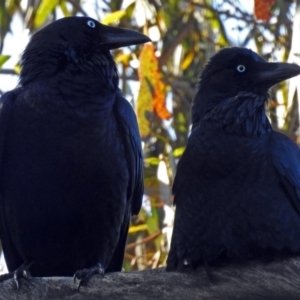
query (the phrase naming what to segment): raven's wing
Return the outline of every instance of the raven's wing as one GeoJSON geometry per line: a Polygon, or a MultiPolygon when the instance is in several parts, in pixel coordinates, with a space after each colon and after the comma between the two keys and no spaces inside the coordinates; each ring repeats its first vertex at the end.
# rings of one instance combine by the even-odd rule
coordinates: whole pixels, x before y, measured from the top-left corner
{"type": "Polygon", "coordinates": [[[0,230],[0,239],[2,240],[4,236],[4,223],[3,210],[2,189],[1,191],[2,183],[2,178],[3,174],[2,170],[3,156],[4,144],[5,142],[6,132],[9,121],[10,112],[12,108],[14,101],[16,97],[15,93],[13,91],[6,93],[0,98],[0,177],[0,230]]]}
{"type": "Polygon", "coordinates": [[[115,110],[120,130],[123,138],[123,142],[125,150],[126,159],[129,170],[130,178],[128,189],[128,200],[131,201],[131,212],[134,216],[139,212],[141,207],[144,187],[143,184],[143,157],[141,145],[141,141],[136,116],[133,109],[127,100],[123,98],[121,94],[118,94],[116,99],[115,110]]]}
{"type": "Polygon", "coordinates": [[[292,205],[299,215],[300,217],[300,148],[289,138],[283,134],[279,132],[273,131],[271,138],[271,153],[273,162],[275,166],[281,177],[282,186],[288,195],[288,197],[292,205]]]}
{"type": "Polygon", "coordinates": [[[10,235],[7,233],[6,222],[10,222],[6,218],[4,214],[3,191],[3,162],[5,161],[4,152],[5,141],[7,133],[9,126],[10,118],[15,102],[17,98],[21,92],[21,87],[11,91],[4,94],[0,99],[0,237],[7,265],[9,271],[13,271],[19,267],[23,262],[11,240],[10,235]]]}
{"type": "Polygon", "coordinates": [[[130,177],[127,192],[128,210],[124,218],[123,224],[121,229],[119,241],[106,272],[120,271],[122,265],[128,230],[131,215],[135,215],[139,213],[141,207],[144,188],[143,183],[143,158],[140,138],[136,116],[129,102],[120,94],[118,94],[116,100],[114,108],[115,115],[118,123],[119,130],[122,136],[126,159],[130,177]]]}

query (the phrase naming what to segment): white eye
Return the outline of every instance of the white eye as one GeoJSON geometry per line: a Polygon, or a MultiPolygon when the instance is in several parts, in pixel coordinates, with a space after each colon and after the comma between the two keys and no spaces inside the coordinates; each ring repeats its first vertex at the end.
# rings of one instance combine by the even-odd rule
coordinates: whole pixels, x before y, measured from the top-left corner
{"type": "Polygon", "coordinates": [[[237,71],[242,73],[243,72],[247,69],[246,68],[244,65],[238,65],[236,69],[237,69],[237,71]]]}
{"type": "Polygon", "coordinates": [[[92,28],[95,28],[96,26],[95,22],[91,20],[89,20],[88,22],[87,20],[87,25],[92,28]]]}

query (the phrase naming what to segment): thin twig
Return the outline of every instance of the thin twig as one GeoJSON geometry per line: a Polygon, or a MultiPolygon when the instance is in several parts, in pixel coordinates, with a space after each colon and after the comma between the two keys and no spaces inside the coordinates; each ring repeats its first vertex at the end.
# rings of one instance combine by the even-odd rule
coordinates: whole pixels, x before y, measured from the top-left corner
{"type": "Polygon", "coordinates": [[[137,242],[131,243],[126,246],[126,250],[128,250],[134,248],[138,245],[140,245],[150,241],[154,239],[160,235],[161,235],[162,231],[160,230],[144,238],[137,242]]]}

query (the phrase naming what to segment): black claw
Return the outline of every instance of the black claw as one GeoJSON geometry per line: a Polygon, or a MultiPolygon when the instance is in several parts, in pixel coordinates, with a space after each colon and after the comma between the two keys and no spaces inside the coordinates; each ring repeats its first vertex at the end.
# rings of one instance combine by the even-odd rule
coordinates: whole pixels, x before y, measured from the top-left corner
{"type": "Polygon", "coordinates": [[[19,291],[20,286],[20,282],[19,284],[21,278],[25,279],[25,280],[29,281],[29,277],[31,277],[30,272],[29,273],[28,269],[32,264],[32,262],[25,262],[24,264],[15,271],[11,274],[13,274],[12,278],[13,278],[16,285],[17,290],[19,291]]]}
{"type": "Polygon", "coordinates": [[[82,280],[79,280],[77,287],[78,294],[80,292],[80,288],[83,284],[82,280]]]}
{"type": "Polygon", "coordinates": [[[13,279],[15,283],[16,287],[16,288],[19,292],[20,286],[20,279],[22,278],[28,281],[31,276],[29,270],[28,272],[28,268],[33,264],[31,262],[29,263],[26,262],[16,270],[14,272],[10,272],[6,274],[0,275],[0,283],[5,281],[9,279],[13,279]]]}
{"type": "Polygon", "coordinates": [[[204,260],[204,268],[206,272],[207,276],[208,279],[211,284],[214,284],[215,282],[215,278],[213,274],[210,266],[206,260],[204,260]]]}
{"type": "Polygon", "coordinates": [[[75,283],[77,279],[78,281],[77,290],[79,293],[81,285],[82,286],[86,286],[88,282],[93,276],[93,275],[98,274],[102,275],[103,278],[104,276],[105,270],[101,264],[99,263],[95,264],[97,265],[90,267],[92,268],[80,270],[76,271],[73,277],[75,283]]]}
{"type": "Polygon", "coordinates": [[[28,281],[31,276],[29,270],[28,272],[28,268],[32,265],[32,262],[28,263],[29,262],[26,262],[16,270],[14,272],[10,272],[6,274],[0,275],[0,283],[5,281],[9,279],[13,279],[15,283],[16,287],[16,288],[19,292],[20,286],[20,279],[22,278],[28,281]]]}
{"type": "Polygon", "coordinates": [[[14,276],[13,277],[16,287],[16,288],[19,292],[19,276],[17,274],[19,273],[15,272],[14,271],[14,276]]]}

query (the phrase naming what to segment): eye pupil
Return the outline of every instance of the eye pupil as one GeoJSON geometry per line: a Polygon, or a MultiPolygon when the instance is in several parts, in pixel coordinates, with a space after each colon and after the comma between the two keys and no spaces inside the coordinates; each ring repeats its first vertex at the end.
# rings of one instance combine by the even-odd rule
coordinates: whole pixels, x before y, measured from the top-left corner
{"type": "Polygon", "coordinates": [[[242,73],[243,72],[247,69],[246,68],[244,65],[238,65],[237,67],[237,71],[242,73]]]}
{"type": "Polygon", "coordinates": [[[95,22],[94,22],[90,20],[88,22],[87,20],[87,25],[92,28],[95,28],[96,26],[95,22]]]}

